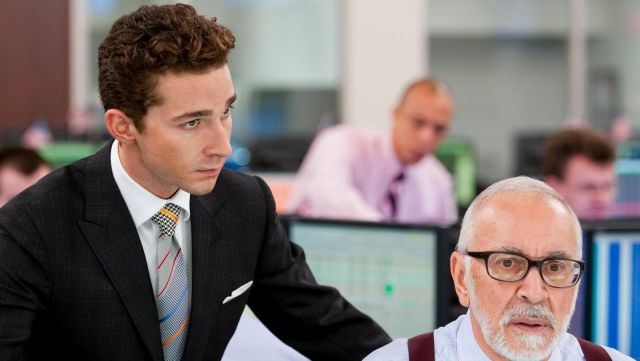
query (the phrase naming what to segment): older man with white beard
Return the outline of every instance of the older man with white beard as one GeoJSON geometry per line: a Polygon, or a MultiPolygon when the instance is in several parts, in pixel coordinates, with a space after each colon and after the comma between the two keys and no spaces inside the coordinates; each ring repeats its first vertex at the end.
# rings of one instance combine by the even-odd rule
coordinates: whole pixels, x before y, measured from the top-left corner
{"type": "Polygon", "coordinates": [[[616,350],[593,344],[567,333],[568,325],[574,310],[581,276],[583,272],[581,226],[569,205],[557,192],[542,182],[525,177],[517,177],[498,182],[480,194],[470,206],[463,220],[459,242],[450,260],[450,266],[459,302],[470,310],[455,321],[430,333],[408,339],[399,339],[373,352],[364,361],[497,360],[531,361],[592,360],[633,360],[616,350]]]}

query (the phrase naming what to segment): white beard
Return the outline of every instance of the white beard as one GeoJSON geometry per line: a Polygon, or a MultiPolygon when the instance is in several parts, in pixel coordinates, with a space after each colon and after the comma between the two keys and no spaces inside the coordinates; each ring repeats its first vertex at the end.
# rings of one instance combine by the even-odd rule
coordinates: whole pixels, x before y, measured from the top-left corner
{"type": "Polygon", "coordinates": [[[521,303],[508,308],[499,320],[499,329],[494,331],[491,326],[495,320],[479,306],[475,292],[475,286],[468,268],[465,277],[469,289],[470,305],[470,310],[480,326],[485,341],[493,351],[505,358],[514,361],[542,361],[548,358],[562,336],[567,330],[568,324],[575,306],[576,297],[574,297],[573,305],[568,316],[557,322],[549,309],[539,304],[521,303]],[[553,331],[553,335],[523,334],[514,335],[516,345],[506,339],[506,327],[514,317],[524,317],[541,318],[548,322],[553,331]]]}

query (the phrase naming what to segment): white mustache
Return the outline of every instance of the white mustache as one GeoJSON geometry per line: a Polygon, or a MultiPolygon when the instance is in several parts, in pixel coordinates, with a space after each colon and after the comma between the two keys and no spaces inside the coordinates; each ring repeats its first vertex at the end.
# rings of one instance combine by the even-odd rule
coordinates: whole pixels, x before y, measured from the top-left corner
{"type": "Polygon", "coordinates": [[[500,320],[500,324],[503,328],[515,318],[535,318],[545,320],[552,329],[556,330],[556,322],[555,318],[549,309],[544,306],[537,304],[532,304],[520,303],[522,304],[517,304],[507,310],[500,320]]]}

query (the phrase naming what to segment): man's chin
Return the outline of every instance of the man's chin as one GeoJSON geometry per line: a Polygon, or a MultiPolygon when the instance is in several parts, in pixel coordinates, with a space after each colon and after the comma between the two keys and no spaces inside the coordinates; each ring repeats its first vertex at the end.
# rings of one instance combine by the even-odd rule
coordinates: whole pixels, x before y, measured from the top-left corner
{"type": "Polygon", "coordinates": [[[507,342],[510,344],[513,351],[526,353],[530,352],[538,354],[547,352],[553,342],[553,332],[550,328],[535,330],[524,330],[519,327],[510,327],[506,330],[507,342]]]}
{"type": "Polygon", "coordinates": [[[217,178],[206,182],[201,182],[197,184],[187,185],[182,188],[183,190],[192,195],[198,195],[196,196],[205,195],[211,193],[215,187],[217,182],[217,178]]]}
{"type": "Polygon", "coordinates": [[[408,155],[404,158],[403,163],[405,163],[405,165],[411,165],[416,163],[423,159],[425,155],[417,154],[418,153],[413,153],[408,155]]]}
{"type": "Polygon", "coordinates": [[[583,211],[582,214],[579,214],[579,218],[585,220],[601,220],[609,218],[610,212],[611,211],[607,208],[591,208],[583,211]]]}

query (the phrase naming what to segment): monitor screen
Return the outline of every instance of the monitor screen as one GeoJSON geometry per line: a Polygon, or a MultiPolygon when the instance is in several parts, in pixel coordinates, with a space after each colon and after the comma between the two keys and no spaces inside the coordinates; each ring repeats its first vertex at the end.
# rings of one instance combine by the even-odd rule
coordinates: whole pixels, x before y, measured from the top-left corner
{"type": "Polygon", "coordinates": [[[617,190],[616,199],[612,211],[612,216],[616,218],[630,218],[640,216],[640,158],[635,158],[631,159],[625,158],[616,160],[615,167],[617,178],[617,190]]]}
{"type": "Polygon", "coordinates": [[[591,269],[591,338],[594,342],[616,348],[636,359],[640,358],[640,227],[633,230],[624,230],[606,229],[594,230],[591,238],[592,252],[590,264],[591,269]]]}
{"type": "MultiPolygon", "coordinates": [[[[435,329],[437,325],[438,303],[437,299],[438,289],[438,237],[439,232],[437,228],[390,225],[369,223],[309,220],[294,220],[289,222],[289,233],[290,239],[304,248],[308,263],[318,282],[335,287],[352,303],[359,309],[373,318],[394,338],[412,336],[435,329]]],[[[446,256],[446,273],[447,277],[449,260],[446,256]]]]}

